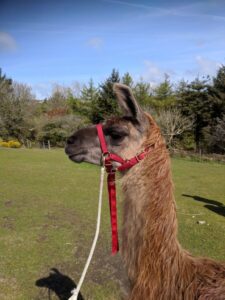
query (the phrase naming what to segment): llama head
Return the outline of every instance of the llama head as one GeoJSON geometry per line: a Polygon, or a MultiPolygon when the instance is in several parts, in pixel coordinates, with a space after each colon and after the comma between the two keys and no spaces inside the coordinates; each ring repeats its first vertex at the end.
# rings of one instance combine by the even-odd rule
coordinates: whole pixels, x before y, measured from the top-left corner
{"type": "MultiPolygon", "coordinates": [[[[130,88],[124,85],[116,83],[113,87],[118,103],[121,108],[123,113],[123,117],[113,117],[103,123],[103,130],[109,152],[116,154],[125,159],[131,158],[143,149],[143,145],[148,134],[150,124],[149,123],[149,119],[139,106],[134,97],[130,88]]],[[[65,151],[69,158],[75,162],[83,162],[83,161],[99,165],[101,164],[102,154],[96,128],[95,126],[88,126],[90,127],[83,128],[74,133],[71,137],[68,138],[65,151]]]]}

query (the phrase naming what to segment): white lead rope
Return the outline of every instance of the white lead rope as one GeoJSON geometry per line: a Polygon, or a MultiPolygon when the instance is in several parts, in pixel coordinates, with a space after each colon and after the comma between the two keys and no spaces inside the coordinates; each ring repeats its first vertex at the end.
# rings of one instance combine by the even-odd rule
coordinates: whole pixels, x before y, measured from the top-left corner
{"type": "Polygon", "coordinates": [[[78,284],[76,288],[75,289],[71,291],[72,295],[68,300],[77,300],[79,293],[80,290],[84,280],[89,266],[95,249],[97,242],[99,234],[100,228],[101,215],[102,201],[103,188],[104,180],[104,167],[101,167],[100,187],[99,194],[98,210],[97,221],[95,236],[93,241],[91,249],[87,260],[83,271],[78,284]]]}

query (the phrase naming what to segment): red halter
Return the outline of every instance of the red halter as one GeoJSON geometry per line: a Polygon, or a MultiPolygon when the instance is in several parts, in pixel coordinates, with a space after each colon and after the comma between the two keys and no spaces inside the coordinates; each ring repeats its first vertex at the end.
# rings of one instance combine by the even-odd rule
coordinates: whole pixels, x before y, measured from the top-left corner
{"type": "Polygon", "coordinates": [[[106,142],[102,127],[102,124],[97,124],[96,127],[101,147],[103,158],[103,163],[108,174],[107,180],[108,186],[109,203],[110,209],[111,226],[112,240],[112,255],[119,251],[118,233],[117,222],[117,218],[116,197],[115,173],[115,171],[123,171],[132,167],[138,163],[143,159],[144,159],[149,150],[149,148],[146,149],[132,158],[128,160],[124,160],[119,156],[108,151],[106,142]],[[121,164],[118,168],[114,168],[112,164],[113,160],[121,164]]]}

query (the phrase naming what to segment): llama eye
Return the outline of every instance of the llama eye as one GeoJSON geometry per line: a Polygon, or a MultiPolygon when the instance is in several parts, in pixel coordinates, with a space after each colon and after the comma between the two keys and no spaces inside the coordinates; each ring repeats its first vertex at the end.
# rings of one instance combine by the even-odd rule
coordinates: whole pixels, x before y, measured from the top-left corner
{"type": "Polygon", "coordinates": [[[111,138],[116,139],[114,140],[122,139],[125,137],[118,134],[111,134],[111,138]]]}
{"type": "Polygon", "coordinates": [[[116,126],[112,126],[112,127],[105,128],[104,132],[107,137],[108,135],[110,139],[112,144],[116,146],[120,145],[120,144],[129,133],[127,129],[125,128],[121,128],[116,126]]]}
{"type": "Polygon", "coordinates": [[[110,135],[112,143],[116,146],[120,145],[120,143],[124,140],[125,136],[126,135],[123,135],[115,133],[111,133],[110,135]]]}

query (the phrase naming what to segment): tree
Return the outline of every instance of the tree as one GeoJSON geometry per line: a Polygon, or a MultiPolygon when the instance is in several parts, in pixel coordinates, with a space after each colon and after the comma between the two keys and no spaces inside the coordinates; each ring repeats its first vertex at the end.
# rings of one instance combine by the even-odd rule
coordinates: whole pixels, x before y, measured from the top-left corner
{"type": "Polygon", "coordinates": [[[186,131],[187,131],[191,129],[193,125],[193,120],[187,117],[182,116],[181,112],[177,109],[176,108],[172,108],[172,109],[161,110],[155,117],[156,120],[158,125],[160,126],[162,133],[164,136],[166,140],[167,146],[171,149],[174,145],[175,138],[180,136],[186,131]]]}
{"type": "Polygon", "coordinates": [[[138,82],[137,82],[134,88],[134,95],[137,100],[140,104],[140,105],[144,106],[148,106],[149,105],[150,95],[150,84],[143,81],[143,79],[142,79],[138,82]]]}
{"type": "Polygon", "coordinates": [[[88,84],[89,85],[83,85],[82,89],[80,91],[80,98],[76,93],[75,95],[71,93],[69,95],[67,99],[68,104],[71,112],[76,115],[79,115],[90,119],[91,107],[98,96],[98,91],[94,86],[93,80],[91,78],[88,84]]]}
{"type": "Polygon", "coordinates": [[[11,104],[10,99],[12,95],[12,91],[13,89],[12,85],[12,81],[11,79],[6,77],[6,75],[2,73],[2,69],[0,67],[0,125],[1,123],[0,130],[0,136],[4,138],[5,139],[9,136],[8,127],[5,121],[6,121],[8,116],[10,117],[10,106],[11,108],[10,102],[11,104]]]}
{"type": "Polygon", "coordinates": [[[209,144],[215,152],[218,152],[224,154],[225,152],[225,114],[222,119],[217,118],[217,124],[212,128],[211,133],[208,137],[209,139],[209,144]]]}
{"type": "Polygon", "coordinates": [[[161,101],[166,99],[170,97],[173,93],[172,90],[172,86],[170,82],[169,77],[166,73],[164,76],[165,76],[164,81],[158,86],[154,89],[154,93],[156,98],[161,101]]]}
{"type": "Polygon", "coordinates": [[[225,66],[221,66],[217,72],[216,76],[213,78],[212,83],[208,88],[209,99],[211,102],[212,110],[211,115],[211,119],[208,125],[204,130],[206,143],[209,151],[218,152],[220,153],[224,151],[224,133],[223,128],[224,130],[225,112],[225,66]]]}
{"type": "Polygon", "coordinates": [[[208,91],[210,99],[213,103],[212,126],[213,125],[217,124],[217,120],[221,119],[225,113],[225,66],[222,66],[218,71],[216,77],[213,78],[213,85],[209,87],[208,91]]]}
{"type": "Polygon", "coordinates": [[[6,75],[2,73],[2,69],[0,67],[0,106],[1,104],[0,108],[1,108],[3,103],[7,97],[11,94],[12,90],[12,79],[6,77],[6,75]]]}
{"type": "Polygon", "coordinates": [[[128,73],[130,72],[126,72],[123,76],[122,79],[122,83],[130,87],[131,88],[132,88],[134,83],[132,78],[130,74],[128,73]]]}
{"type": "Polygon", "coordinates": [[[213,106],[213,102],[210,100],[208,92],[209,88],[209,78],[200,80],[201,79],[197,78],[195,80],[185,86],[182,86],[182,90],[177,92],[178,106],[184,116],[190,117],[194,120],[193,129],[194,136],[197,150],[201,149],[201,145],[204,141],[204,128],[208,126],[212,120],[213,106]]]}
{"type": "Polygon", "coordinates": [[[93,79],[90,79],[88,83],[88,85],[84,85],[82,90],[81,91],[81,100],[84,101],[92,102],[95,101],[98,95],[98,91],[97,88],[95,88],[94,84],[93,79]]]}
{"type": "Polygon", "coordinates": [[[169,77],[166,73],[165,76],[164,81],[157,86],[154,90],[153,92],[153,96],[151,99],[151,103],[154,108],[158,111],[161,109],[165,109],[168,108],[173,107],[176,102],[176,97],[173,91],[173,87],[169,79],[169,77]]]}
{"type": "Polygon", "coordinates": [[[50,111],[55,109],[62,108],[66,110],[68,110],[68,107],[67,98],[72,94],[72,90],[68,87],[63,86],[58,84],[55,84],[52,90],[52,93],[47,102],[47,111],[50,111]]]}
{"type": "Polygon", "coordinates": [[[223,65],[222,65],[217,72],[216,78],[215,76],[213,79],[213,84],[214,88],[215,88],[221,92],[225,94],[225,66],[223,65]]]}
{"type": "Polygon", "coordinates": [[[42,116],[42,117],[35,120],[35,128],[37,132],[37,140],[41,143],[47,143],[49,140],[52,146],[63,147],[64,147],[66,139],[76,130],[81,126],[83,125],[83,121],[81,117],[73,115],[69,114],[71,115],[58,116],[54,116],[56,117],[50,119],[46,116],[42,116]]]}
{"type": "Polygon", "coordinates": [[[0,76],[1,78],[1,91],[0,112],[1,122],[3,125],[0,129],[0,134],[4,139],[15,138],[24,143],[24,140],[29,137],[32,124],[32,119],[31,115],[33,114],[31,109],[34,98],[30,87],[24,84],[13,82],[4,76],[0,76]]]}
{"type": "Polygon", "coordinates": [[[119,72],[114,69],[113,69],[111,74],[99,87],[99,95],[93,102],[91,106],[90,118],[93,123],[98,123],[103,120],[109,116],[114,115],[118,115],[119,113],[118,107],[116,102],[115,100],[115,96],[113,90],[113,84],[119,82],[120,82],[119,72]]]}

